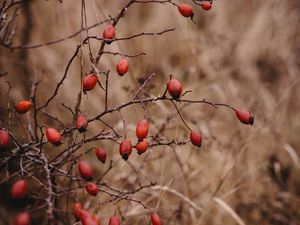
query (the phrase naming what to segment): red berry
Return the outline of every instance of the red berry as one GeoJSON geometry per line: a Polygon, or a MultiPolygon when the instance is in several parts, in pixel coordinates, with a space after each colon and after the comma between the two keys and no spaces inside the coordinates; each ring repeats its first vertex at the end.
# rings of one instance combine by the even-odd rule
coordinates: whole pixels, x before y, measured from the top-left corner
{"type": "Polygon", "coordinates": [[[210,10],[212,8],[212,4],[213,3],[209,2],[205,1],[207,2],[203,2],[202,1],[201,6],[204,10],[210,10]]]}
{"type": "Polygon", "coordinates": [[[106,39],[106,40],[108,44],[112,42],[108,40],[112,40],[115,39],[116,35],[116,33],[115,28],[111,25],[109,25],[104,29],[103,34],[103,38],[106,39]]]}
{"type": "Polygon", "coordinates": [[[248,124],[253,125],[254,123],[254,118],[250,113],[250,112],[242,110],[237,110],[235,111],[236,115],[241,122],[245,124],[248,124]]]}
{"type": "Polygon", "coordinates": [[[85,187],[87,191],[90,195],[96,196],[98,194],[99,190],[96,184],[91,182],[90,182],[86,184],[85,187]]]}
{"type": "Polygon", "coordinates": [[[10,190],[10,194],[11,198],[16,199],[21,199],[25,197],[27,190],[27,182],[25,180],[21,179],[21,180],[16,181],[12,186],[10,190]]]}
{"type": "Polygon", "coordinates": [[[85,210],[82,210],[81,214],[81,218],[80,219],[82,223],[82,225],[100,225],[100,220],[97,220],[97,218],[89,212],[85,210]]]}
{"type": "Polygon", "coordinates": [[[9,145],[9,138],[10,140],[9,136],[9,133],[7,131],[3,130],[0,129],[0,148],[7,148],[9,145]]]}
{"type": "Polygon", "coordinates": [[[82,209],[81,212],[80,216],[80,220],[83,220],[87,218],[91,218],[92,216],[92,214],[86,210],[82,209]]]}
{"type": "Polygon", "coordinates": [[[80,219],[82,215],[82,204],[78,202],[76,204],[75,202],[73,213],[75,217],[75,218],[80,219]]]}
{"type": "Polygon", "coordinates": [[[162,225],[162,223],[161,223],[159,215],[157,213],[153,213],[151,216],[151,219],[152,225],[162,225]]]}
{"type": "Polygon", "coordinates": [[[118,217],[116,216],[112,216],[111,218],[110,216],[109,225],[120,225],[120,221],[118,217]]]}
{"type": "Polygon", "coordinates": [[[100,148],[96,148],[95,151],[96,154],[98,159],[103,163],[105,163],[107,155],[105,151],[104,150],[100,148]]]}
{"type": "Polygon", "coordinates": [[[136,128],[136,135],[138,139],[138,140],[142,140],[147,137],[149,130],[149,123],[146,119],[142,119],[144,120],[139,121],[136,128]]]}
{"type": "Polygon", "coordinates": [[[185,17],[191,17],[192,19],[193,15],[193,10],[191,6],[187,4],[179,4],[178,7],[178,9],[181,15],[185,17]]]}
{"type": "Polygon", "coordinates": [[[148,143],[147,140],[142,140],[144,141],[139,142],[136,146],[137,151],[139,155],[147,151],[148,147],[148,143]]]}
{"type": "Polygon", "coordinates": [[[13,223],[13,225],[30,225],[31,223],[30,219],[30,215],[26,212],[24,212],[19,214],[18,214],[13,223]]]}
{"type": "Polygon", "coordinates": [[[171,79],[168,84],[168,91],[171,96],[175,99],[179,98],[182,92],[182,87],[181,83],[177,80],[175,79],[171,79]]]}
{"type": "Polygon", "coordinates": [[[120,154],[125,161],[127,161],[132,151],[132,147],[131,140],[123,140],[120,145],[120,146],[119,150],[120,154]]]}
{"type": "Polygon", "coordinates": [[[92,219],[94,219],[92,220],[96,222],[96,225],[101,225],[101,222],[99,217],[95,215],[93,215],[92,219]]]}
{"type": "Polygon", "coordinates": [[[24,100],[19,102],[15,105],[15,107],[16,111],[21,114],[23,114],[27,112],[32,106],[32,105],[31,101],[24,100]]]}
{"type": "Polygon", "coordinates": [[[202,139],[201,135],[193,131],[191,131],[190,135],[190,139],[193,145],[198,146],[196,147],[201,147],[202,139]]]}
{"type": "Polygon", "coordinates": [[[89,180],[92,179],[93,175],[93,170],[90,165],[86,162],[84,161],[80,161],[78,164],[78,170],[82,178],[87,179],[85,180],[89,180]]]}
{"type": "Polygon", "coordinates": [[[83,115],[78,116],[77,120],[76,121],[76,127],[79,131],[80,132],[85,132],[88,126],[88,122],[85,116],[86,115],[81,114],[83,115]]]}
{"type": "Polygon", "coordinates": [[[83,80],[83,91],[89,91],[95,88],[96,85],[98,81],[98,77],[94,74],[90,74],[86,76],[85,76],[83,80]]]}
{"type": "Polygon", "coordinates": [[[126,73],[127,73],[129,65],[127,60],[125,59],[121,59],[118,63],[116,67],[116,69],[119,75],[122,76],[126,73]]]}
{"type": "Polygon", "coordinates": [[[60,134],[56,129],[52,128],[47,128],[46,131],[46,135],[49,142],[53,144],[58,145],[62,142],[60,142],[61,140],[61,136],[60,134]]]}

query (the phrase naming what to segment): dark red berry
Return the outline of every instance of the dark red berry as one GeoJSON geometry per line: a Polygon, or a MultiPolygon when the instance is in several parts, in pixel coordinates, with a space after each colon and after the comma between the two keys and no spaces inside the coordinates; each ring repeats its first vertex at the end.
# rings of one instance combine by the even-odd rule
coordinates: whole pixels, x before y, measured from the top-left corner
{"type": "Polygon", "coordinates": [[[121,59],[118,63],[116,67],[116,69],[119,75],[122,76],[127,73],[129,65],[127,60],[125,59],[121,59]]]}
{"type": "Polygon", "coordinates": [[[146,119],[142,119],[144,120],[139,121],[136,128],[136,135],[138,139],[138,140],[142,140],[147,137],[149,130],[149,123],[146,119]]]}
{"type": "Polygon", "coordinates": [[[91,182],[90,182],[86,184],[85,187],[85,188],[90,195],[96,196],[98,194],[99,190],[96,184],[91,182]]]}
{"type": "Polygon", "coordinates": [[[77,118],[76,123],[76,127],[79,131],[80,132],[85,132],[88,126],[88,122],[85,116],[86,115],[81,114],[83,115],[79,115],[77,118]]]}
{"type": "Polygon", "coordinates": [[[179,4],[178,7],[178,9],[181,15],[185,17],[191,17],[192,19],[193,15],[193,10],[191,6],[187,4],[179,4]]]}
{"type": "Polygon", "coordinates": [[[193,145],[198,146],[196,147],[201,147],[202,140],[202,136],[200,134],[193,131],[191,131],[190,134],[190,139],[193,145]]]}
{"type": "Polygon", "coordinates": [[[206,10],[210,10],[212,7],[212,3],[207,1],[205,1],[200,4],[203,9],[206,10]]]}
{"type": "Polygon", "coordinates": [[[131,140],[123,140],[120,145],[119,152],[122,157],[125,161],[127,161],[132,151],[132,147],[131,140]]]}
{"type": "Polygon", "coordinates": [[[104,150],[100,148],[96,148],[95,151],[95,153],[98,159],[103,163],[105,163],[107,155],[105,151],[104,150]]]}
{"type": "Polygon", "coordinates": [[[18,102],[15,106],[16,111],[21,114],[23,114],[30,110],[30,109],[32,106],[32,105],[31,101],[25,100],[18,102]]]}
{"type": "Polygon", "coordinates": [[[120,221],[118,217],[116,216],[112,216],[111,218],[110,216],[109,225],[120,225],[120,221]]]}
{"type": "Polygon", "coordinates": [[[1,130],[0,128],[0,148],[7,148],[9,145],[9,141],[10,143],[9,133],[5,130],[1,130]]]}
{"type": "Polygon", "coordinates": [[[175,99],[179,98],[182,92],[182,87],[181,83],[177,80],[175,79],[171,79],[168,84],[168,91],[171,96],[175,99]]]}
{"type": "Polygon", "coordinates": [[[148,143],[147,140],[142,140],[144,141],[140,141],[136,146],[137,151],[139,155],[147,151],[148,147],[148,143]]]}
{"type": "Polygon", "coordinates": [[[151,219],[152,225],[162,225],[159,215],[157,213],[153,213],[151,216],[151,219]]]}
{"type": "Polygon", "coordinates": [[[61,142],[61,135],[56,129],[52,128],[47,128],[46,131],[46,135],[49,142],[55,145],[59,145],[61,142]]]}
{"type": "Polygon", "coordinates": [[[25,180],[21,179],[21,180],[16,181],[12,186],[10,190],[10,194],[11,198],[16,199],[21,199],[25,197],[27,190],[27,182],[25,180]]]}
{"type": "Polygon", "coordinates": [[[84,161],[80,161],[78,164],[78,170],[82,178],[86,179],[87,180],[91,180],[93,176],[93,170],[90,165],[86,162],[84,161]]]}
{"type": "Polygon", "coordinates": [[[94,74],[91,74],[87,75],[85,78],[84,76],[83,83],[83,91],[89,91],[95,88],[96,85],[98,81],[98,77],[94,74]]]}
{"type": "Polygon", "coordinates": [[[31,223],[30,217],[29,213],[25,212],[18,214],[13,223],[13,225],[30,225],[31,223]]]}
{"type": "Polygon", "coordinates": [[[254,123],[254,118],[250,113],[250,112],[242,110],[235,110],[235,112],[237,117],[240,121],[241,122],[245,124],[253,125],[254,123]]]}

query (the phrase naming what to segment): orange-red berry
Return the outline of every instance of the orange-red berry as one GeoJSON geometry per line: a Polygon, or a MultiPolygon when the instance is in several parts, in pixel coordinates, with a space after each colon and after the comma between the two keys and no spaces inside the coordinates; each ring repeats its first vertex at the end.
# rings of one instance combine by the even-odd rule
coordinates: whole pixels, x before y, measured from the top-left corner
{"type": "Polygon", "coordinates": [[[88,122],[85,116],[86,115],[81,114],[83,115],[79,115],[76,121],[76,127],[79,131],[80,132],[85,132],[88,126],[88,122]]]}
{"type": "Polygon", "coordinates": [[[159,215],[157,213],[153,213],[151,216],[151,219],[152,225],[162,225],[159,215]]]}
{"type": "Polygon", "coordinates": [[[91,182],[90,182],[86,184],[85,187],[85,188],[90,195],[96,196],[98,194],[99,190],[96,184],[91,182]]]}
{"type": "Polygon", "coordinates": [[[105,163],[107,155],[105,151],[104,150],[100,148],[96,148],[95,151],[95,153],[98,159],[103,163],[105,163]]]}
{"type": "Polygon", "coordinates": [[[52,128],[47,128],[46,131],[47,140],[51,143],[55,145],[59,145],[61,142],[60,143],[61,139],[61,135],[56,129],[52,128]]]}
{"type": "Polygon", "coordinates": [[[78,164],[78,170],[82,178],[87,179],[85,180],[89,180],[92,179],[93,175],[93,170],[89,164],[85,161],[80,161],[78,164]]]}
{"type": "Polygon", "coordinates": [[[73,213],[75,217],[75,218],[80,219],[82,215],[82,210],[83,208],[81,203],[77,202],[78,203],[75,203],[73,211],[73,213]]]}
{"type": "Polygon", "coordinates": [[[132,147],[131,140],[126,139],[128,140],[123,140],[120,145],[119,152],[122,157],[125,161],[127,161],[132,151],[132,147]]]}
{"type": "Polygon", "coordinates": [[[137,152],[139,155],[147,151],[148,147],[148,143],[147,140],[142,140],[144,141],[140,141],[136,146],[137,152]]]}
{"type": "Polygon", "coordinates": [[[15,106],[16,111],[21,114],[23,114],[30,110],[30,109],[32,106],[32,102],[27,100],[23,100],[23,101],[18,102],[15,106]]]}
{"type": "Polygon", "coordinates": [[[210,10],[212,7],[212,3],[207,1],[205,1],[201,3],[201,7],[205,10],[210,10]]]}
{"type": "Polygon", "coordinates": [[[120,225],[120,221],[118,217],[116,216],[112,216],[111,218],[110,216],[109,225],[120,225]]]}
{"type": "Polygon", "coordinates": [[[146,119],[142,119],[144,120],[139,121],[136,128],[136,135],[138,139],[138,140],[142,140],[147,137],[149,130],[149,123],[146,119]]]}
{"type": "Polygon", "coordinates": [[[171,79],[168,84],[168,91],[171,96],[175,99],[179,98],[182,92],[182,87],[181,83],[177,80],[175,79],[171,79]]]}
{"type": "Polygon", "coordinates": [[[0,129],[0,148],[7,148],[9,146],[9,142],[10,138],[9,137],[9,133],[7,131],[3,130],[0,129]]]}
{"type": "Polygon", "coordinates": [[[235,112],[237,117],[240,121],[241,122],[245,124],[253,125],[254,123],[254,118],[250,113],[250,112],[242,110],[235,110],[235,112]]]}
{"type": "Polygon", "coordinates": [[[116,35],[116,33],[115,28],[111,25],[109,25],[104,29],[103,34],[103,38],[107,40],[106,41],[109,45],[111,42],[112,41],[109,41],[115,39],[116,35]]]}
{"type": "Polygon", "coordinates": [[[202,141],[202,136],[200,134],[193,131],[191,131],[190,134],[190,139],[193,145],[198,146],[196,147],[201,147],[202,141]]]}
{"type": "Polygon", "coordinates": [[[187,4],[179,4],[178,7],[178,9],[181,15],[185,17],[189,17],[193,18],[193,10],[191,6],[187,4]]]}
{"type": "Polygon", "coordinates": [[[31,223],[30,217],[29,213],[25,212],[18,214],[13,223],[13,225],[30,225],[31,223]]]}
{"type": "Polygon", "coordinates": [[[94,74],[90,74],[86,76],[85,76],[83,80],[83,91],[89,91],[95,88],[96,85],[98,81],[98,77],[94,74]]]}
{"type": "Polygon", "coordinates": [[[12,186],[10,190],[10,194],[11,198],[16,199],[21,199],[25,197],[27,190],[27,182],[25,180],[21,179],[21,180],[16,181],[12,186]]]}
{"type": "Polygon", "coordinates": [[[118,63],[116,67],[116,69],[119,75],[122,76],[126,73],[127,73],[129,65],[127,60],[124,58],[122,59],[118,62],[118,63]]]}

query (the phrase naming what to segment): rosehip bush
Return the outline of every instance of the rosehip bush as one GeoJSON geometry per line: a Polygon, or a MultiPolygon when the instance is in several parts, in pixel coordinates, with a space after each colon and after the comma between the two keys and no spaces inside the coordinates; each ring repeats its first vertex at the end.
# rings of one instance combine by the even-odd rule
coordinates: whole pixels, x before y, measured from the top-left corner
{"type": "MultiPolygon", "coordinates": [[[[28,225],[32,220],[34,224],[73,224],[76,220],[84,225],[101,225],[100,215],[105,215],[104,220],[110,225],[118,225],[129,220],[128,214],[135,218],[146,215],[148,224],[157,225],[168,224],[169,215],[153,213],[156,204],[161,202],[155,198],[165,198],[157,192],[157,197],[138,194],[146,190],[161,190],[169,192],[183,199],[182,205],[187,202],[195,208],[194,204],[175,190],[155,184],[160,180],[157,176],[154,182],[150,181],[151,171],[145,172],[145,165],[153,160],[160,160],[164,153],[155,158],[150,158],[159,147],[167,151],[178,146],[189,145],[197,153],[209,142],[189,116],[183,112],[186,105],[205,105],[215,110],[225,108],[234,115],[236,120],[246,125],[254,125],[254,118],[249,111],[237,109],[229,104],[217,103],[203,99],[192,99],[188,94],[194,90],[188,90],[182,77],[177,74],[164,74],[166,82],[156,87],[160,94],[155,94],[149,86],[157,74],[153,73],[140,82],[138,87],[130,92],[130,88],[111,90],[110,83],[112,77],[129,86],[135,82],[134,72],[138,62],[134,59],[129,61],[128,58],[138,58],[146,53],[131,54],[113,50],[115,44],[125,40],[130,46],[130,40],[147,36],[157,36],[172,32],[181,33],[173,28],[152,32],[142,32],[125,36],[126,31],[119,29],[119,23],[131,9],[133,5],[159,3],[173,7],[178,16],[193,18],[202,8],[209,11],[212,7],[212,1],[191,0],[188,4],[171,0],[129,0],[121,3],[117,2],[119,9],[115,15],[105,12],[110,16],[92,26],[87,26],[86,1],[82,0],[82,26],[80,31],[70,35],[65,39],[56,40],[39,45],[15,47],[11,42],[4,43],[5,47],[13,51],[17,48],[26,51],[60,43],[82,34],[81,39],[74,49],[72,56],[66,64],[63,74],[53,89],[45,90],[48,95],[44,98],[40,97],[37,91],[46,88],[40,78],[31,84],[30,97],[14,104],[12,99],[7,100],[7,115],[0,120],[0,143],[1,159],[0,163],[1,177],[0,185],[10,187],[9,191],[10,201],[20,201],[21,213],[10,220],[11,224],[28,225]],[[72,96],[75,102],[75,106],[68,102],[63,102],[59,105],[53,103],[62,101],[59,96],[67,91],[62,87],[68,82],[72,83],[72,96]],[[152,112],[151,105],[170,104],[164,108],[171,113],[165,119],[163,114],[155,117],[152,112]],[[80,61],[80,85],[75,85],[77,79],[70,71],[70,67],[75,64],[78,57],[80,61]],[[115,56],[119,61],[112,67],[108,66],[103,59],[105,55],[115,56]],[[125,91],[132,93],[132,98],[128,99],[120,104],[116,104],[112,98],[122,98],[125,91]],[[182,131],[176,137],[174,132],[167,132],[179,124],[182,124],[182,131]],[[147,177],[150,183],[142,184],[135,174],[141,174],[147,177]],[[96,98],[99,103],[94,109],[88,105],[89,98],[96,98]],[[115,209],[105,212],[102,208],[109,204],[115,209]],[[97,35],[93,36],[89,33],[89,29],[97,29],[97,35]],[[136,118],[131,122],[124,110],[136,118]],[[67,124],[61,116],[63,113],[68,119],[67,124]],[[115,179],[119,186],[109,183],[115,179]],[[142,112],[132,109],[139,106],[142,112]],[[163,121],[160,127],[157,123],[158,120],[163,121]],[[107,175],[113,174],[111,178],[106,180],[107,175]],[[96,50],[92,43],[98,44],[96,50]],[[116,173],[113,169],[121,167],[116,173]],[[132,170],[122,169],[127,166],[132,170]],[[138,205],[135,209],[131,204],[138,205]],[[97,124],[103,126],[100,130],[97,124]],[[57,113],[64,109],[62,114],[57,113]]],[[[176,155],[176,159],[184,172],[184,161],[180,155],[176,155]]],[[[169,161],[165,169],[170,170],[173,161],[169,161]]],[[[17,2],[11,1],[10,7],[14,7],[17,2]]],[[[8,97],[13,86],[9,85],[8,97]]],[[[5,4],[1,10],[8,10],[5,4]]],[[[154,166],[150,169],[154,171],[158,169],[154,166]]]]}

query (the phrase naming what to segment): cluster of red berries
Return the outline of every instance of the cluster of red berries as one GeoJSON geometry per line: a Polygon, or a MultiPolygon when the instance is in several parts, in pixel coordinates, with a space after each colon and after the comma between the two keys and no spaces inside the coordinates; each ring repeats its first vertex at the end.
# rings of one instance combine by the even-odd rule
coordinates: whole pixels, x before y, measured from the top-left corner
{"type": "MultiPolygon", "coordinates": [[[[186,17],[190,17],[192,19],[194,15],[193,10],[193,8],[188,4],[179,4],[178,6],[178,10],[182,16],[186,17]]],[[[212,2],[210,1],[203,1],[199,4],[202,8],[202,9],[206,10],[210,10],[212,7],[212,2]]]]}

